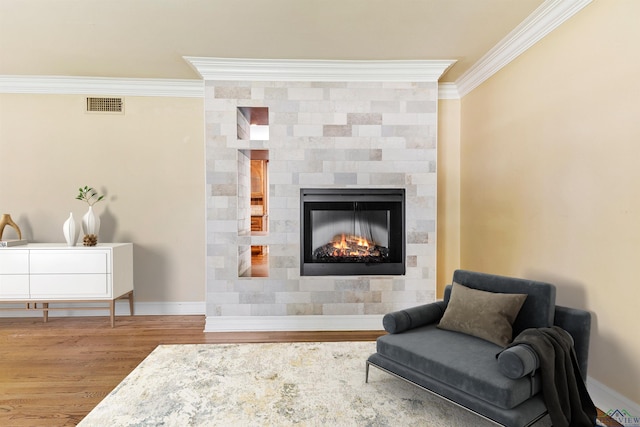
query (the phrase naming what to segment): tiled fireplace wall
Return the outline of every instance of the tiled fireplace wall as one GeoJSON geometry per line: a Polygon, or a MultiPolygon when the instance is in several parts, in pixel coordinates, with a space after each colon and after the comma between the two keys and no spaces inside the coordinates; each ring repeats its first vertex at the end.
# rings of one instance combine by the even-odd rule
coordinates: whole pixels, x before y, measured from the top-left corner
{"type": "Polygon", "coordinates": [[[226,319],[321,316],[379,316],[392,310],[433,301],[435,288],[436,150],[437,82],[267,82],[205,81],[207,218],[207,321],[226,319]],[[407,271],[405,276],[338,276],[301,277],[299,272],[300,254],[300,189],[317,187],[370,188],[406,188],[407,271]],[[251,236],[248,218],[248,150],[269,150],[269,232],[263,236],[251,236]],[[258,141],[238,138],[238,107],[268,107],[270,140],[258,141]],[[246,267],[250,245],[267,245],[269,254],[269,277],[239,277],[239,271],[246,267]]]}

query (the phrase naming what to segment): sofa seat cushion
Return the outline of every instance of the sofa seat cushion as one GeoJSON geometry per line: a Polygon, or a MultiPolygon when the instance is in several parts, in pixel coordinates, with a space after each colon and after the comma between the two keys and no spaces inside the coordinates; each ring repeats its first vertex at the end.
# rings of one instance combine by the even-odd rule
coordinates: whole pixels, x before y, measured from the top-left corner
{"type": "Polygon", "coordinates": [[[476,337],[457,332],[439,329],[434,324],[399,333],[382,336],[377,341],[377,353],[407,367],[445,383],[457,389],[504,409],[512,409],[540,391],[540,383],[531,377],[512,379],[505,376],[499,371],[496,355],[503,349],[497,345],[476,337]]]}

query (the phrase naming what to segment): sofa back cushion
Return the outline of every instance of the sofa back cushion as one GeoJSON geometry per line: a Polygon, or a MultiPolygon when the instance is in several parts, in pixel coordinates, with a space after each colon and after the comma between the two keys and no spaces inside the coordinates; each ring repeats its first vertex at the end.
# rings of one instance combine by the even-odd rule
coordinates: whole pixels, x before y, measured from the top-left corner
{"type": "MultiPolygon", "coordinates": [[[[551,327],[554,323],[556,289],[554,285],[548,283],[517,278],[508,277],[465,270],[456,270],[453,275],[453,282],[461,284],[469,288],[492,292],[503,293],[524,294],[528,295],[513,324],[513,338],[527,328],[551,327]]],[[[451,284],[445,288],[444,301],[448,304],[451,293],[451,284]]]]}
{"type": "Polygon", "coordinates": [[[444,313],[438,325],[439,328],[460,332],[475,336],[504,347],[511,343],[513,339],[513,331],[512,326],[528,294],[496,293],[466,287],[458,283],[453,283],[449,302],[444,313]]]}

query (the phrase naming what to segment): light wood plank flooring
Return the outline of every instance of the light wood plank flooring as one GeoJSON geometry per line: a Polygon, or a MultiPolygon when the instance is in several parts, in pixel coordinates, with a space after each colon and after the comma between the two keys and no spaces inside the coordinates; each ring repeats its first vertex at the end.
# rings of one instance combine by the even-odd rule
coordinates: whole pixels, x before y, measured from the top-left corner
{"type": "Polygon", "coordinates": [[[85,416],[159,344],[236,343],[242,342],[347,341],[371,341],[382,335],[383,331],[322,332],[204,333],[204,316],[117,316],[115,329],[110,327],[108,317],[52,317],[47,324],[40,318],[0,318],[0,426],[74,426],[85,416]]]}
{"type": "MultiPolygon", "coordinates": [[[[52,317],[48,323],[43,323],[41,318],[0,318],[0,426],[23,427],[75,426],[159,344],[171,344],[266,342],[374,341],[383,331],[316,332],[204,333],[204,316],[117,316],[115,329],[110,327],[108,317],[52,317]]],[[[622,426],[600,411],[599,418],[606,426],[622,426]]]]}

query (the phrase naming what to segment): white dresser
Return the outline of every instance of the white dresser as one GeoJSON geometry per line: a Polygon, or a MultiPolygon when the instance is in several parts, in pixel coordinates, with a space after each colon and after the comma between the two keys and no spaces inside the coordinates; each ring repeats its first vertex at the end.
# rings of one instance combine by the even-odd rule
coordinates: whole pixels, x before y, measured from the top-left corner
{"type": "Polygon", "coordinates": [[[112,328],[115,323],[115,301],[124,298],[129,299],[130,311],[133,316],[133,245],[129,243],[103,243],[93,247],[76,246],[70,247],[63,244],[44,244],[34,243],[21,246],[0,248],[0,303],[4,305],[8,303],[24,303],[24,308],[9,307],[1,309],[43,310],[44,322],[48,321],[48,311],[74,308],[89,309],[102,309],[109,308],[112,328]],[[84,306],[79,308],[77,303],[88,303],[105,302],[109,307],[84,306]],[[56,303],[56,307],[50,307],[48,303],[56,303]]]}

